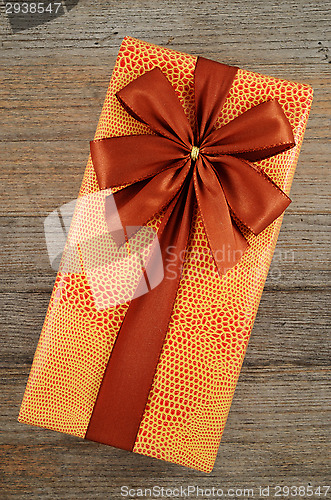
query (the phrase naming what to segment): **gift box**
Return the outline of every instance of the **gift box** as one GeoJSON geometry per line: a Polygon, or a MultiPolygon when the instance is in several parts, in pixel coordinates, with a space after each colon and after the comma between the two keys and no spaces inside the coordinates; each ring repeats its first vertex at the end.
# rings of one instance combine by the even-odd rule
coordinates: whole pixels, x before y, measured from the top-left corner
{"type": "Polygon", "coordinates": [[[284,211],[290,202],[288,197],[314,93],[309,85],[282,80],[126,37],[122,42],[100,117],[72,220],[68,237],[20,410],[19,421],[66,433],[207,472],[212,471],[279,232],[284,211]]]}

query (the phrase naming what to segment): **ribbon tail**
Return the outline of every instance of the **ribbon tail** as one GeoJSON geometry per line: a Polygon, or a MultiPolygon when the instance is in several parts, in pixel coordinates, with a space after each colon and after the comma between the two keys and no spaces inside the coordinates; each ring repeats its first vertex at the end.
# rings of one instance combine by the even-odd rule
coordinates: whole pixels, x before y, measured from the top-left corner
{"type": "Polygon", "coordinates": [[[234,267],[248,247],[248,243],[231,217],[225,195],[216,175],[208,161],[200,157],[197,161],[193,176],[196,195],[205,230],[213,257],[218,270],[221,275],[225,274],[230,268],[234,267]]]}
{"type": "MultiPolygon", "coordinates": [[[[158,234],[164,264],[164,278],[158,286],[147,293],[133,300],[130,304],[113,348],[96,401],[85,438],[132,451],[143,415],[164,341],[167,332],[180,279],[182,265],[181,258],[188,242],[194,205],[194,189],[188,180],[176,197],[166,209],[158,234]],[[167,264],[169,248],[172,252],[171,267],[167,264]]],[[[153,255],[146,269],[147,273],[159,265],[153,255]]]]}

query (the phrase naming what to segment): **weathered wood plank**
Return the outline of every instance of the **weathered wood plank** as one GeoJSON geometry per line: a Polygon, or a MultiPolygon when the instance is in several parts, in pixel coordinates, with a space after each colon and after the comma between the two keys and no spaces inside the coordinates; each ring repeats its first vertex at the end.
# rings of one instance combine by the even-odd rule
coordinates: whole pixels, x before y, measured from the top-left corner
{"type": "Polygon", "coordinates": [[[175,3],[168,0],[139,2],[135,5],[128,1],[118,2],[100,2],[96,4],[83,0],[68,14],[38,28],[11,35],[8,24],[4,20],[2,26],[5,34],[4,43],[8,57],[15,56],[23,58],[27,55],[36,52],[41,56],[57,54],[65,49],[84,53],[86,57],[95,58],[97,53],[99,57],[111,49],[116,50],[122,38],[127,34],[149,40],[162,45],[167,43],[171,46],[194,53],[201,53],[201,45],[208,56],[225,56],[232,63],[239,58],[241,63],[250,59],[254,60],[256,66],[262,63],[280,64],[301,61],[301,65],[326,60],[324,52],[319,52],[318,41],[327,42],[325,30],[329,16],[327,4],[289,1],[282,0],[278,2],[259,0],[253,3],[247,1],[203,2],[194,2],[182,0],[175,3]]]}
{"type": "Polygon", "coordinates": [[[281,371],[277,368],[251,369],[243,368],[220,448],[215,469],[210,475],[153,459],[43,429],[23,425],[16,422],[17,410],[26,380],[26,368],[18,366],[6,371],[7,383],[0,397],[6,404],[6,419],[2,427],[3,473],[2,482],[4,494],[11,498],[27,496],[35,498],[109,498],[120,499],[120,486],[125,485],[136,488],[157,485],[173,488],[180,485],[197,484],[201,487],[241,488],[283,484],[326,484],[330,473],[328,458],[328,428],[326,424],[327,414],[325,404],[328,398],[328,375],[323,369],[297,368],[284,364],[281,371]]]}
{"type": "MultiPolygon", "coordinates": [[[[271,267],[266,284],[266,289],[293,290],[310,288],[315,289],[325,288],[328,282],[329,270],[328,252],[330,241],[330,230],[327,223],[330,219],[329,214],[298,214],[286,213],[283,222],[271,267]]],[[[36,212],[40,211],[40,216],[35,217],[25,216],[6,216],[0,217],[0,238],[2,243],[0,249],[0,269],[2,276],[2,281],[5,291],[24,293],[31,291],[46,291],[50,293],[57,273],[51,267],[47,251],[43,222],[47,212],[41,211],[37,201],[44,202],[41,193],[34,203],[27,198],[30,207],[36,212]]]]}
{"type": "MultiPolygon", "coordinates": [[[[0,215],[27,216],[36,215],[36,207],[40,206],[38,215],[43,217],[62,204],[71,200],[77,196],[89,152],[89,140],[93,139],[94,132],[90,131],[85,134],[85,140],[76,140],[60,139],[56,141],[41,141],[7,142],[5,146],[7,162],[3,157],[0,161],[0,166],[2,182],[0,188],[1,201],[0,215]],[[20,198],[20,204],[13,203],[13,195],[14,191],[20,198]]],[[[329,180],[327,173],[326,155],[331,152],[331,146],[325,142],[311,145],[311,140],[304,143],[299,160],[291,193],[292,204],[288,208],[286,213],[306,214],[311,213],[330,213],[329,180]]],[[[94,117],[95,128],[97,121],[94,117]]],[[[62,123],[58,123],[59,129],[62,123]]],[[[76,123],[75,127],[80,128],[76,123]]]]}
{"type": "Polygon", "coordinates": [[[329,356],[329,251],[330,177],[328,168],[331,151],[330,130],[330,109],[331,57],[329,45],[330,8],[326,2],[256,0],[194,1],[98,1],[81,0],[68,14],[35,28],[11,35],[6,16],[0,15],[1,54],[0,137],[3,153],[0,159],[0,270],[2,285],[0,296],[0,321],[1,327],[0,374],[2,382],[0,394],[0,498],[120,499],[120,486],[143,487],[197,484],[201,487],[252,487],[258,499],[258,486],[303,484],[324,485],[330,477],[328,454],[329,356]],[[291,193],[292,203],[285,215],[273,263],[269,274],[214,471],[209,475],[53,432],[23,425],[16,421],[20,403],[55,277],[48,261],[43,231],[43,220],[49,212],[76,197],[88,155],[88,141],[93,137],[111,73],[122,38],[128,34],[144,40],[282,78],[311,84],[314,89],[314,101],[291,193]]]}
{"type": "MultiPolygon", "coordinates": [[[[263,295],[251,337],[245,363],[250,367],[280,366],[284,364],[296,366],[328,366],[330,361],[329,338],[325,333],[329,325],[329,317],[328,306],[330,297],[323,289],[313,292],[309,290],[281,291],[266,290],[263,295]]],[[[25,362],[27,371],[29,370],[43,323],[49,300],[49,293],[31,292],[2,292],[0,296],[1,304],[0,321],[3,326],[0,360],[8,367],[25,362]]]]}

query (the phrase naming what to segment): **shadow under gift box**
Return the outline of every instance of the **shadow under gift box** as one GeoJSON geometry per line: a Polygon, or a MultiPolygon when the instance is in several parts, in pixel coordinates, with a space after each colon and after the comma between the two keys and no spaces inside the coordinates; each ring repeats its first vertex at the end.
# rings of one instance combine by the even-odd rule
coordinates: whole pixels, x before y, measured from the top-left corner
{"type": "MultiPolygon", "coordinates": [[[[208,244],[200,214],[195,209],[185,262],[168,329],[137,435],[132,451],[207,472],[212,470],[244,357],[281,225],[282,215],[257,236],[240,227],[250,245],[238,264],[222,276],[218,275],[208,244]]],[[[88,276],[84,273],[67,273],[62,265],[57,277],[21,407],[19,421],[79,436],[85,437],[107,364],[129,303],[104,308],[96,307],[88,276]]],[[[194,96],[193,79],[196,57],[127,37],[121,46],[96,131],[95,140],[108,137],[151,133],[150,129],[130,116],[116,98],[115,93],[142,74],[158,66],[172,84],[192,126],[194,122],[194,96]]],[[[313,92],[310,86],[283,80],[239,69],[216,124],[219,128],[252,107],[270,99],[277,99],[292,126],[296,147],[259,162],[259,166],[285,193],[289,193],[311,105],[313,92]]],[[[89,157],[79,196],[87,196],[98,192],[99,188],[91,159],[89,157]]],[[[108,282],[108,272],[101,267],[94,275],[94,287],[108,282]]],[[[93,203],[81,226],[87,232],[94,223],[93,203]]],[[[147,223],[148,227],[157,230],[163,217],[159,214],[147,223]]],[[[83,270],[86,259],[83,249],[77,246],[83,270]]],[[[75,231],[75,214],[68,235],[75,231]]]]}

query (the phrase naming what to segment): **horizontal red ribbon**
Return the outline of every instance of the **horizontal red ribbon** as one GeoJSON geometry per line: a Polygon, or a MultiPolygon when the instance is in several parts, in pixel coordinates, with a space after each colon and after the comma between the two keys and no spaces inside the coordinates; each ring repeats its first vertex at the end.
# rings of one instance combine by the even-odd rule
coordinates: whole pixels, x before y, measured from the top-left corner
{"type": "MultiPolygon", "coordinates": [[[[291,200],[259,167],[250,162],[263,160],[296,146],[290,124],[277,100],[270,100],[253,107],[224,126],[216,129],[215,125],[238,69],[198,57],[194,77],[196,127],[192,129],[173,87],[159,68],[146,72],[117,93],[117,97],[127,112],[136,119],[148,125],[154,134],[106,138],[91,142],[91,154],[100,189],[129,185],[113,194],[123,226],[142,226],[164,209],[164,214],[158,234],[162,254],[165,262],[167,248],[172,247],[178,258],[187,247],[194,207],[197,203],[211,251],[220,275],[235,266],[249,245],[235,222],[234,217],[256,235],[282,214],[291,200]],[[226,252],[217,252],[226,247],[226,252]]],[[[177,279],[168,279],[165,265],[165,277],[159,286],[131,302],[112,351],[85,438],[132,450],[146,404],[170,319],[179,283],[181,262],[177,257],[177,279]]],[[[148,264],[153,266],[153,255],[148,264]]]]}

